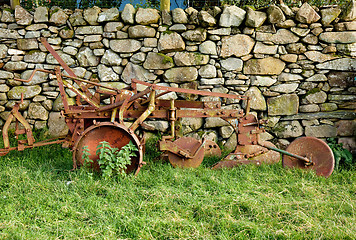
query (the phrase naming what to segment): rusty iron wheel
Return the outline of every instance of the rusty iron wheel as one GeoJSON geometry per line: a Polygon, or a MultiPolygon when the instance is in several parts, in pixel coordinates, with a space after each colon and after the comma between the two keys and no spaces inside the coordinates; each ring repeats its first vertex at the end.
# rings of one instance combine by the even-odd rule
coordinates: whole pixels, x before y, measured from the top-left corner
{"type": "Polygon", "coordinates": [[[205,150],[203,146],[196,154],[195,153],[197,149],[201,146],[202,142],[194,138],[190,137],[181,137],[174,141],[175,144],[181,148],[187,151],[192,155],[196,155],[192,159],[188,159],[168,151],[168,156],[169,162],[173,165],[171,166],[182,168],[195,168],[199,167],[202,162],[204,158],[204,152],[205,150]]]}
{"type": "Polygon", "coordinates": [[[308,158],[312,160],[313,164],[307,165],[304,161],[285,155],[283,157],[283,167],[295,168],[310,169],[314,170],[317,174],[326,177],[330,176],[332,174],[334,167],[334,156],[332,151],[328,145],[323,141],[314,137],[302,137],[295,140],[287,147],[286,151],[293,154],[308,158]]]}
{"type": "Polygon", "coordinates": [[[84,161],[82,157],[83,155],[83,147],[87,145],[90,155],[90,159],[94,161],[91,165],[94,170],[100,171],[100,167],[97,161],[99,157],[96,154],[96,150],[101,141],[105,141],[109,143],[111,147],[114,147],[120,149],[131,141],[139,149],[136,153],[136,157],[131,157],[131,164],[127,166],[126,173],[138,170],[143,158],[143,154],[142,147],[138,138],[134,133],[130,133],[128,129],[124,126],[117,123],[106,122],[102,122],[91,126],[84,131],[75,143],[75,147],[73,153],[73,161],[77,163],[79,166],[83,165],[84,161]]]}

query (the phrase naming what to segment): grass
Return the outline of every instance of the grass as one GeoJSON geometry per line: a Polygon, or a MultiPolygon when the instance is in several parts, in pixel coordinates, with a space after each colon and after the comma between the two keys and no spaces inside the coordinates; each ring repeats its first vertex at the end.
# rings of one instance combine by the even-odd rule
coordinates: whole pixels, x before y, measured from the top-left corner
{"type": "Polygon", "coordinates": [[[0,239],[356,239],[356,170],[345,170],[333,173],[328,179],[316,176],[313,172],[283,169],[281,164],[257,166],[242,166],[234,169],[214,171],[206,167],[211,163],[206,163],[197,169],[174,169],[168,163],[156,162],[149,159],[137,177],[130,175],[122,178],[105,180],[96,174],[91,174],[83,169],[72,171],[71,152],[56,145],[18,152],[12,152],[1,158],[0,167],[0,239]]]}

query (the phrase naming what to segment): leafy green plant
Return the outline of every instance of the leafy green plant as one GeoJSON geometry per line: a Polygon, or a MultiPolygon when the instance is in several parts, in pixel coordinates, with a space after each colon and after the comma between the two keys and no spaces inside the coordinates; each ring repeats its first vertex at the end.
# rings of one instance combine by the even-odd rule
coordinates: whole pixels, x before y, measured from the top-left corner
{"type": "MultiPolygon", "coordinates": [[[[122,176],[126,175],[125,171],[127,168],[127,166],[131,164],[131,157],[135,157],[136,155],[137,148],[131,141],[120,149],[111,147],[109,143],[105,141],[101,141],[97,147],[96,154],[99,156],[98,163],[102,172],[102,176],[107,179],[108,178],[116,176],[122,176]]],[[[87,167],[93,162],[89,157],[90,155],[87,145],[83,149],[83,154],[82,158],[84,159],[84,166],[87,167]]]]}
{"type": "Polygon", "coordinates": [[[335,138],[328,138],[327,141],[328,141],[328,145],[332,150],[334,155],[335,161],[335,170],[338,170],[340,165],[344,165],[348,167],[350,167],[353,163],[353,157],[351,153],[351,152],[344,148],[343,147],[342,143],[337,143],[337,139],[335,138]]]}

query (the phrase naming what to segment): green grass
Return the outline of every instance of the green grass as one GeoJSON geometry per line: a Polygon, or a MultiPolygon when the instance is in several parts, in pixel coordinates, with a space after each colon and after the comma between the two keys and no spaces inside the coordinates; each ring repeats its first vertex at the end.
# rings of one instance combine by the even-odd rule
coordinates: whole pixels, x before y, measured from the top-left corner
{"type": "Polygon", "coordinates": [[[283,169],[281,164],[258,166],[244,166],[228,170],[212,171],[204,164],[197,169],[174,169],[168,163],[156,162],[149,159],[137,177],[130,175],[124,178],[105,180],[97,175],[91,175],[83,169],[72,171],[71,152],[56,145],[18,152],[12,152],[1,158],[0,167],[0,239],[356,239],[356,170],[345,170],[334,173],[327,179],[317,176],[312,172],[283,169]]]}

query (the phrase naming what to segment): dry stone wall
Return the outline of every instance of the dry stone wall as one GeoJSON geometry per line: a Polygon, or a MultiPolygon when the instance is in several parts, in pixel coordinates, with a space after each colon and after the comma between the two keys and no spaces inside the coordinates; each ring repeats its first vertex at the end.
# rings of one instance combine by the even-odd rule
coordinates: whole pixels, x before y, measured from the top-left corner
{"type": "MultiPolygon", "coordinates": [[[[265,140],[275,139],[281,146],[300,136],[313,136],[321,138],[338,137],[347,146],[355,148],[356,87],[355,83],[356,55],[356,4],[354,0],[346,12],[336,7],[318,9],[305,3],[299,8],[290,8],[285,5],[274,5],[264,10],[256,11],[250,8],[242,9],[235,6],[216,7],[207,11],[198,11],[192,8],[184,9],[175,9],[170,12],[160,12],[154,9],[136,9],[128,3],[121,13],[116,8],[108,9],[93,8],[72,11],[55,8],[40,7],[29,13],[18,5],[13,13],[5,8],[0,13],[0,113],[2,125],[15,102],[24,94],[25,101],[21,106],[22,113],[35,129],[48,127],[52,135],[60,134],[67,131],[59,114],[62,106],[55,77],[40,72],[30,83],[17,82],[14,78],[28,79],[33,69],[53,69],[58,63],[44,48],[37,38],[45,37],[67,64],[72,67],[77,76],[87,79],[97,78],[105,84],[120,88],[127,86],[133,78],[149,82],[155,82],[161,85],[252,96],[251,108],[258,117],[268,119],[269,132],[262,135],[265,140]]],[[[205,119],[182,119],[184,134],[200,137],[206,136],[231,146],[236,140],[231,128],[222,119],[209,118],[205,119]]],[[[165,97],[195,100],[217,100],[213,97],[200,97],[192,95],[171,93],[165,97]]],[[[147,121],[147,125],[160,131],[168,131],[168,121],[147,121]]],[[[244,108],[244,102],[223,98],[224,108],[244,108]]],[[[72,101],[75,93],[67,91],[68,99],[72,101]]]]}

